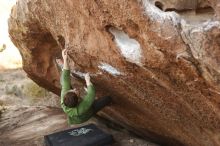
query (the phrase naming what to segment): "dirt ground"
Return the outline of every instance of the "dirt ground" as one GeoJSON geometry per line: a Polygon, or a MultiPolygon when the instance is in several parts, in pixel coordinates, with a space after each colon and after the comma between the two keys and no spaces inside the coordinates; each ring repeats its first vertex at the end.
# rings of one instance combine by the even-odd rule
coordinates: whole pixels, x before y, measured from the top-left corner
{"type": "MultiPolygon", "coordinates": [[[[59,97],[43,89],[36,86],[31,80],[26,77],[26,75],[22,69],[15,69],[13,70],[4,70],[0,71],[0,112],[1,110],[0,129],[1,132],[0,137],[0,146],[40,146],[44,145],[43,136],[51,133],[74,127],[74,126],[69,127],[67,124],[66,115],[62,111],[59,106],[59,97]]],[[[119,126],[109,122],[97,116],[87,122],[83,124],[93,123],[106,132],[111,133],[116,141],[112,146],[158,146],[145,140],[138,137],[119,126]]]]}

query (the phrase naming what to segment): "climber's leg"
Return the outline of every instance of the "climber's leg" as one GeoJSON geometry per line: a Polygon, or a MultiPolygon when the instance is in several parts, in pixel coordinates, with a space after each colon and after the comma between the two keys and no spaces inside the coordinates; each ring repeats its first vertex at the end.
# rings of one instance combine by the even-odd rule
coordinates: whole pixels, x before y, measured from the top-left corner
{"type": "Polygon", "coordinates": [[[111,97],[109,96],[104,96],[106,97],[102,97],[96,100],[95,101],[93,104],[93,106],[92,106],[95,113],[96,113],[106,106],[110,104],[111,100],[111,97]]]}

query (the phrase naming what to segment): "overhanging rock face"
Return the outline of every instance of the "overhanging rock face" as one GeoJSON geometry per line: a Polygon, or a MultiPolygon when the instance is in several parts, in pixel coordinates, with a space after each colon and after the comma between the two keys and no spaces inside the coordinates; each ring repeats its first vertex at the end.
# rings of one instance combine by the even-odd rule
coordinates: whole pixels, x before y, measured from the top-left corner
{"type": "Polygon", "coordinates": [[[9,28],[11,39],[20,50],[23,60],[24,69],[31,78],[40,85],[57,94],[60,92],[59,73],[54,60],[61,55],[61,49],[68,46],[72,73],[76,74],[73,78],[73,86],[82,87],[82,80],[77,77],[86,72],[91,72],[92,80],[96,87],[98,96],[109,94],[113,97],[113,105],[105,109],[102,115],[133,130],[139,134],[164,145],[216,146],[220,144],[220,24],[219,20],[220,10],[220,2],[216,0],[189,0],[185,1],[167,0],[99,0],[80,1],[74,0],[19,0],[13,9],[9,21],[9,28]]]}

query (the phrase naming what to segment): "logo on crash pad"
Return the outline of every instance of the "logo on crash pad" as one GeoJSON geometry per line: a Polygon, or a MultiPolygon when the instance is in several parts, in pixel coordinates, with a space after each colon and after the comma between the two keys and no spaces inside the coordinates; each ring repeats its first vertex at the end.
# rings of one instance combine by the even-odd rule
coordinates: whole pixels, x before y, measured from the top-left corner
{"type": "Polygon", "coordinates": [[[76,129],[67,133],[71,134],[69,135],[75,136],[79,136],[84,135],[88,133],[94,131],[92,129],[82,128],[78,129],[76,129]]]}

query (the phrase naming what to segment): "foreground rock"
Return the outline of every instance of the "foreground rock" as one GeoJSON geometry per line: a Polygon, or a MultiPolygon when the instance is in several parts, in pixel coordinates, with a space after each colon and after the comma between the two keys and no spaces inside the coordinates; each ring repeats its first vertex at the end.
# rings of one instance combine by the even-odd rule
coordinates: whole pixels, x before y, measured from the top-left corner
{"type": "Polygon", "coordinates": [[[114,0],[77,1],[39,0],[19,0],[13,9],[9,23],[10,36],[15,45],[19,48],[23,59],[24,69],[32,79],[40,85],[57,94],[60,92],[59,79],[59,73],[54,61],[56,57],[60,57],[62,47],[67,47],[70,51],[70,61],[73,74],[73,86],[82,87],[81,75],[86,72],[90,72],[94,83],[97,89],[97,96],[109,94],[113,97],[113,105],[105,109],[102,115],[134,131],[139,134],[164,145],[184,145],[201,146],[220,145],[220,109],[219,105],[220,97],[220,62],[219,58],[220,54],[220,24],[219,20],[220,10],[220,2],[216,0],[192,1],[188,0],[180,3],[176,0],[163,1],[145,0],[130,1],[114,0]]]}
{"type": "MultiPolygon", "coordinates": [[[[44,146],[44,141],[43,136],[51,133],[66,130],[64,129],[75,128],[67,125],[66,117],[60,108],[47,107],[41,106],[11,106],[6,108],[6,109],[2,116],[0,123],[0,128],[1,132],[0,139],[0,145],[3,146],[31,146],[29,145],[36,146],[44,146]]],[[[107,127],[101,119],[98,120],[93,118],[85,124],[93,123],[106,132],[112,134],[115,140],[114,146],[158,146],[154,144],[149,142],[148,142],[128,133],[129,132],[117,126],[113,126],[113,128],[117,128],[117,130],[112,129],[107,127]]]]}

